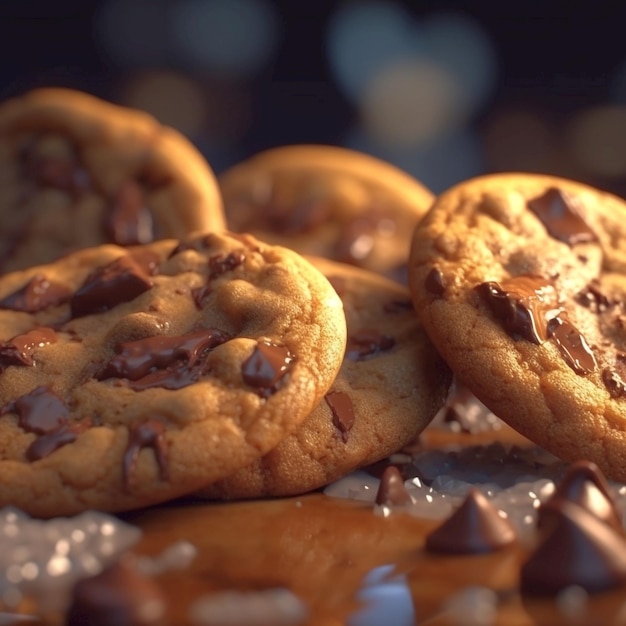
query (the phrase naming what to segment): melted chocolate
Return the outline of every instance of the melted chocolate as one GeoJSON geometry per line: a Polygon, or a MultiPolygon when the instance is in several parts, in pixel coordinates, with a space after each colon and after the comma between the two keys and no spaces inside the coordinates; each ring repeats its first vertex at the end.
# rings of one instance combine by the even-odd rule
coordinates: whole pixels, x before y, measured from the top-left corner
{"type": "Polygon", "coordinates": [[[77,422],[63,424],[55,430],[41,435],[36,438],[27,449],[25,454],[28,461],[33,462],[39,460],[48,456],[58,449],[75,441],[79,435],[93,425],[91,418],[86,418],[77,422]]]}
{"type": "Polygon", "coordinates": [[[38,327],[24,334],[16,336],[7,342],[0,342],[0,372],[4,371],[8,366],[31,366],[34,364],[32,353],[35,349],[56,342],[57,338],[57,334],[53,329],[45,327],[38,327]]]}
{"type": "Polygon", "coordinates": [[[476,489],[471,489],[458,509],[438,527],[426,537],[426,549],[433,552],[455,554],[476,554],[490,552],[504,547],[514,542],[516,538],[515,531],[509,521],[501,517],[496,509],[482,493],[476,489]]]}
{"type": "Polygon", "coordinates": [[[510,333],[537,344],[541,344],[548,338],[547,323],[559,313],[556,290],[547,280],[537,276],[523,275],[499,282],[486,282],[479,285],[478,290],[480,294],[489,305],[495,316],[504,322],[505,327],[510,333]]]}
{"type": "Polygon", "coordinates": [[[122,558],[121,560],[109,566],[97,575],[79,580],[73,588],[71,600],[66,619],[66,626],[156,626],[163,623],[165,611],[165,598],[161,590],[153,580],[141,574],[130,558],[122,558]]]}
{"type": "Polygon", "coordinates": [[[97,269],[88,276],[84,283],[71,298],[70,303],[73,318],[106,311],[118,305],[132,300],[151,288],[153,284],[149,276],[131,255],[125,255],[104,266],[97,269]]]}
{"type": "Polygon", "coordinates": [[[426,290],[437,296],[441,296],[445,293],[446,283],[442,272],[437,267],[433,267],[426,276],[424,283],[426,290]]]}
{"type": "Polygon", "coordinates": [[[143,422],[131,424],[128,429],[128,441],[123,460],[123,480],[125,488],[129,489],[132,474],[137,463],[140,451],[145,448],[152,448],[154,452],[159,471],[160,480],[166,481],[169,475],[167,461],[168,443],[165,437],[165,428],[164,423],[156,419],[149,419],[143,422]]]}
{"type": "Polygon", "coordinates": [[[39,386],[32,391],[7,404],[0,411],[0,415],[12,412],[18,414],[18,424],[24,431],[40,435],[47,434],[56,430],[67,422],[69,414],[68,408],[62,399],[47,386],[39,386]]]}
{"type": "Polygon", "coordinates": [[[244,251],[234,251],[227,254],[214,255],[209,258],[209,279],[213,279],[227,272],[231,271],[243,263],[246,257],[244,251]]]}
{"type": "Polygon", "coordinates": [[[266,341],[259,341],[251,355],[242,365],[241,371],[243,380],[246,384],[256,388],[258,394],[266,398],[270,396],[278,390],[287,379],[288,373],[295,359],[287,347],[266,341]]]}
{"type": "Polygon", "coordinates": [[[114,198],[105,225],[106,230],[111,240],[116,244],[124,246],[148,243],[154,241],[154,229],[152,215],[146,206],[145,194],[141,186],[136,181],[128,180],[122,184],[114,198]]]}
{"type": "Polygon", "coordinates": [[[548,332],[550,337],[556,344],[561,354],[566,362],[577,374],[584,375],[588,374],[597,369],[597,364],[594,356],[584,338],[576,328],[568,321],[557,316],[548,322],[548,332]]]}
{"type": "Polygon", "coordinates": [[[606,294],[602,292],[597,281],[592,281],[583,291],[576,295],[576,299],[580,304],[589,308],[596,313],[601,313],[605,311],[615,304],[606,294]]]}
{"type": "Polygon", "coordinates": [[[198,287],[191,290],[191,295],[195,305],[198,310],[202,310],[205,306],[206,300],[211,294],[213,290],[209,284],[204,286],[198,287]]]}
{"type": "Polygon", "coordinates": [[[605,591],[623,585],[626,581],[626,545],[622,534],[618,533],[603,521],[580,506],[561,500],[547,531],[543,533],[538,544],[527,560],[522,566],[520,579],[521,587],[524,592],[536,595],[555,595],[564,589],[573,585],[579,586],[591,593],[605,591]]]}
{"type": "Polygon", "coordinates": [[[334,426],[338,429],[341,434],[342,441],[346,443],[348,439],[348,433],[353,426],[355,419],[353,403],[349,395],[343,392],[336,392],[332,391],[326,394],[324,398],[332,413],[334,426]]]}
{"type": "Polygon", "coordinates": [[[380,479],[380,483],[376,498],[376,504],[380,506],[399,506],[412,504],[412,499],[408,491],[404,485],[404,477],[397,467],[390,465],[384,469],[380,479]]]}
{"type": "Polygon", "coordinates": [[[551,236],[571,246],[580,243],[596,241],[597,237],[581,215],[576,202],[573,198],[556,188],[550,188],[542,195],[528,201],[527,205],[537,216],[542,222],[551,236]]]}
{"type": "Polygon", "coordinates": [[[612,398],[618,398],[626,396],[626,383],[617,372],[605,368],[602,372],[602,380],[612,398]]]}
{"type": "Polygon", "coordinates": [[[0,300],[0,309],[4,309],[32,313],[36,313],[49,307],[53,306],[57,306],[67,301],[71,296],[71,291],[64,286],[57,283],[52,282],[41,274],[37,274],[20,289],[0,300]]]}
{"type": "Polygon", "coordinates": [[[346,352],[346,358],[355,361],[362,360],[376,355],[382,352],[387,351],[394,347],[396,341],[393,337],[381,333],[375,329],[360,329],[349,336],[346,352]]]}

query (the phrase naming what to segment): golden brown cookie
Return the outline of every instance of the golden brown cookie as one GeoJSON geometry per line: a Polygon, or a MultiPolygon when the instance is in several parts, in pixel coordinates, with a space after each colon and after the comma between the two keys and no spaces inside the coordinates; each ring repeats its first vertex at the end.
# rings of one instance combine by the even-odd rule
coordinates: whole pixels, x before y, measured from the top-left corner
{"type": "Polygon", "coordinates": [[[588,459],[598,464],[612,479],[626,480],[626,296],[626,203],[620,198],[579,183],[554,177],[525,174],[497,174],[465,181],[441,195],[415,232],[409,268],[414,304],[428,333],[448,364],[485,405],[511,426],[564,460],[588,459]]]}
{"type": "Polygon", "coordinates": [[[58,88],[38,89],[0,104],[0,271],[5,272],[49,262],[72,250],[108,243],[131,245],[170,237],[177,238],[195,230],[218,231],[225,227],[222,205],[214,175],[202,156],[190,142],[174,129],[161,125],[147,113],[115,105],[81,92],[58,88]]]}
{"type": "Polygon", "coordinates": [[[239,232],[250,232],[264,240],[289,247],[303,254],[320,256],[355,265],[404,281],[411,234],[417,222],[432,203],[433,194],[411,176],[392,165],[369,155],[344,148],[318,145],[292,145],[264,151],[233,167],[219,177],[229,229],[239,232]]]}
{"type": "Polygon", "coordinates": [[[200,495],[215,498],[245,498],[299,494],[322,486],[357,468],[373,463],[400,449],[424,429],[444,402],[450,380],[450,373],[421,328],[411,304],[410,295],[405,287],[372,272],[320,258],[310,258],[314,265],[325,274],[343,301],[348,327],[348,341],[343,366],[327,394],[298,430],[269,453],[242,470],[202,491],[200,495]]]}
{"type": "Polygon", "coordinates": [[[341,364],[346,342],[345,318],[340,299],[324,276],[295,252],[259,242],[250,235],[196,234],[185,240],[167,240],[126,249],[110,245],[79,251],[51,264],[0,276],[0,505],[15,505],[36,516],[66,515],[90,508],[112,511],[131,509],[182,495],[228,475],[267,452],[302,421],[326,394],[341,364]]]}

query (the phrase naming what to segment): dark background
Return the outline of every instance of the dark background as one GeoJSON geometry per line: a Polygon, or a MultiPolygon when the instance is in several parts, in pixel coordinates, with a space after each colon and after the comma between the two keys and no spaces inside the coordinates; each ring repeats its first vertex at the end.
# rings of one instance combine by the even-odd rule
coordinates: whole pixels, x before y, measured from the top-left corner
{"type": "MultiPolygon", "coordinates": [[[[226,64],[198,63],[168,44],[171,11],[187,3],[216,2],[211,0],[10,1],[0,2],[0,97],[5,98],[44,84],[78,88],[119,103],[148,110],[164,122],[179,128],[201,149],[217,172],[260,150],[282,144],[314,142],[359,148],[398,164],[436,191],[465,178],[483,172],[510,170],[538,171],[574,177],[620,194],[626,194],[626,9],[601,3],[501,2],[385,2],[417,30],[434,16],[452,15],[470,22],[491,51],[491,71],[487,89],[460,115],[427,137],[382,137],[368,128],[361,101],[348,92],[336,75],[329,50],[329,28],[340,11],[354,11],[368,3],[288,0],[265,1],[262,8],[273,17],[274,35],[271,50],[253,70],[235,71],[226,64]],[[118,46],[135,47],[135,57],[123,59],[118,46]]],[[[364,52],[385,53],[374,32],[364,52]]],[[[420,88],[431,108],[432,85],[426,81],[420,88]]],[[[236,30],[226,40],[237,55],[236,30]]],[[[458,40],[450,39],[449,50],[455,52],[458,40]]]]}

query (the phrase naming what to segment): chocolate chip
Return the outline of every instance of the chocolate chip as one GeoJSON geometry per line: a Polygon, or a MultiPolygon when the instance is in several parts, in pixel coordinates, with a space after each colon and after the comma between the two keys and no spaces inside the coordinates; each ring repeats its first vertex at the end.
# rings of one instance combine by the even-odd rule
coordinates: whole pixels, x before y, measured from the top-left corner
{"type": "Polygon", "coordinates": [[[54,431],[67,422],[69,411],[65,403],[51,388],[44,386],[39,386],[32,391],[19,397],[6,405],[0,410],[0,414],[11,412],[18,414],[18,424],[24,431],[41,435],[49,433],[54,431]]]}
{"type": "Polygon", "coordinates": [[[128,180],[121,185],[113,199],[111,208],[106,217],[105,228],[110,240],[116,244],[124,246],[148,243],[154,241],[154,228],[152,216],[146,205],[145,194],[141,186],[136,181],[128,180]]]}
{"type": "Polygon", "coordinates": [[[552,318],[548,323],[548,332],[550,337],[556,344],[561,354],[566,362],[577,374],[584,375],[588,374],[597,369],[597,364],[595,358],[582,334],[568,321],[560,317],[552,318]]]}
{"type": "Polygon", "coordinates": [[[70,299],[70,305],[73,318],[106,311],[118,305],[132,300],[152,287],[153,283],[142,267],[129,255],[125,255],[102,267],[97,269],[89,275],[83,284],[70,299]]]}
{"type": "Polygon", "coordinates": [[[504,547],[514,542],[516,538],[515,531],[509,521],[500,516],[497,510],[481,492],[476,489],[471,489],[462,503],[446,520],[426,537],[426,549],[433,552],[453,554],[476,554],[490,552],[504,547]]]}
{"type": "Polygon", "coordinates": [[[537,344],[543,343],[548,337],[547,322],[559,313],[556,290],[550,282],[538,276],[526,275],[521,275],[501,282],[487,282],[480,284],[477,288],[478,292],[491,308],[495,316],[502,320],[507,331],[522,338],[537,344]]]}
{"type": "Polygon", "coordinates": [[[437,267],[433,267],[426,276],[424,283],[426,290],[437,296],[441,296],[445,293],[446,283],[442,272],[437,267]]]}
{"type": "Polygon", "coordinates": [[[213,279],[224,273],[231,271],[243,263],[246,257],[244,251],[234,251],[227,254],[214,255],[209,258],[209,279],[213,279]]]}
{"type": "Polygon", "coordinates": [[[199,287],[191,289],[191,295],[195,305],[198,310],[202,310],[204,308],[206,300],[209,297],[213,290],[210,285],[206,285],[199,287]]]}
{"type": "Polygon", "coordinates": [[[165,437],[165,425],[160,421],[156,419],[149,419],[143,422],[130,424],[128,428],[128,441],[124,455],[123,462],[123,482],[126,489],[130,488],[132,474],[137,463],[140,451],[145,448],[152,448],[154,452],[161,480],[167,480],[169,475],[167,460],[168,443],[165,437]]]}
{"type": "Polygon", "coordinates": [[[353,403],[349,395],[343,392],[331,391],[324,396],[324,398],[332,413],[334,426],[340,431],[342,440],[345,444],[348,439],[348,433],[353,426],[355,419],[353,403]]]}
{"type": "Polygon", "coordinates": [[[574,198],[557,188],[550,188],[542,195],[528,201],[527,205],[543,223],[551,236],[571,246],[580,243],[596,241],[597,237],[585,221],[580,213],[577,202],[574,198]]]}
{"type": "Polygon", "coordinates": [[[57,306],[67,301],[71,296],[71,291],[66,287],[57,283],[52,282],[43,275],[37,274],[22,287],[4,298],[0,302],[0,309],[5,309],[31,313],[36,313],[49,307],[53,306],[57,306]]]}
{"type": "Polygon", "coordinates": [[[609,369],[603,369],[601,376],[604,384],[612,398],[619,398],[626,395],[626,383],[617,372],[609,369]]]}
{"type": "Polygon", "coordinates": [[[362,360],[376,355],[382,352],[390,350],[395,344],[395,339],[389,335],[383,334],[379,331],[375,329],[369,329],[365,328],[357,331],[349,336],[346,352],[346,358],[355,361],[362,360]]]}
{"type": "Polygon", "coordinates": [[[45,327],[39,327],[21,335],[19,335],[6,342],[0,342],[0,373],[10,366],[32,366],[34,362],[33,360],[32,353],[35,349],[56,342],[57,338],[57,334],[53,329],[45,327]]]}
{"type": "Polygon", "coordinates": [[[256,388],[259,395],[266,398],[276,392],[285,381],[289,371],[295,359],[287,347],[266,341],[259,341],[251,355],[242,365],[242,378],[246,384],[256,388]]]}
{"type": "Polygon", "coordinates": [[[25,455],[28,461],[33,462],[39,460],[48,456],[58,449],[75,441],[80,433],[82,433],[93,425],[93,420],[90,418],[84,418],[83,420],[72,423],[64,423],[56,429],[50,432],[38,436],[30,445],[27,449],[25,455]]]}
{"type": "Polygon", "coordinates": [[[578,505],[565,501],[561,501],[546,532],[540,535],[540,541],[521,568],[520,581],[523,592],[536,595],[554,595],[575,584],[590,593],[606,591],[622,585],[626,582],[626,543],[623,536],[597,517],[578,505]]]}
{"type": "Polygon", "coordinates": [[[580,304],[589,308],[594,312],[601,313],[605,311],[614,304],[607,295],[602,292],[597,281],[593,281],[582,291],[576,296],[576,299],[580,304]]]}
{"type": "Polygon", "coordinates": [[[380,506],[399,506],[412,504],[412,499],[408,491],[404,485],[404,479],[400,471],[397,467],[391,465],[386,467],[381,476],[379,488],[376,497],[376,504],[380,506]]]}

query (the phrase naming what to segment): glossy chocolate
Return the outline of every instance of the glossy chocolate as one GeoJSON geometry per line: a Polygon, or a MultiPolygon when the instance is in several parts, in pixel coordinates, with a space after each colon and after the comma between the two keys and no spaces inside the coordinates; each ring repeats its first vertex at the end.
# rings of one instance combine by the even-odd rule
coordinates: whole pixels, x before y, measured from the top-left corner
{"type": "Polygon", "coordinates": [[[125,255],[104,266],[97,269],[89,275],[83,284],[70,299],[71,311],[73,318],[106,311],[120,304],[131,301],[152,287],[153,283],[146,271],[135,261],[131,255],[125,255]]]}
{"type": "Polygon", "coordinates": [[[128,441],[123,460],[123,482],[127,491],[131,486],[131,478],[139,457],[139,453],[145,448],[151,448],[154,452],[161,480],[167,480],[169,475],[167,460],[168,443],[165,437],[165,425],[157,419],[149,419],[143,422],[130,424],[128,428],[128,441]]]}
{"type": "Polygon", "coordinates": [[[412,499],[408,491],[404,485],[404,477],[397,467],[390,465],[384,469],[380,479],[380,482],[376,497],[376,504],[380,506],[399,506],[412,504],[412,499]]]}
{"type": "Polygon", "coordinates": [[[245,383],[255,388],[261,397],[268,397],[277,391],[284,382],[295,359],[287,347],[266,341],[259,341],[250,357],[242,365],[242,378],[245,383]]]}
{"type": "Polygon", "coordinates": [[[0,300],[0,309],[4,309],[32,313],[36,313],[49,307],[53,306],[57,306],[67,301],[71,296],[71,290],[64,286],[51,281],[43,275],[37,274],[21,288],[0,300]]]}
{"type": "Polygon", "coordinates": [[[442,272],[437,267],[433,267],[426,276],[424,284],[427,291],[437,296],[441,296],[445,293],[446,285],[442,272]]]}
{"type": "Polygon", "coordinates": [[[548,338],[547,323],[559,313],[556,290],[552,284],[542,277],[530,275],[521,275],[499,282],[486,282],[479,285],[478,290],[480,294],[489,305],[495,316],[504,322],[505,327],[510,333],[537,344],[541,344],[548,338]]]}
{"type": "Polygon", "coordinates": [[[458,509],[439,526],[426,537],[426,549],[432,552],[454,554],[475,554],[491,552],[502,548],[513,543],[516,539],[516,533],[509,521],[500,516],[497,510],[479,490],[472,488],[458,509]]]}
{"type": "Polygon", "coordinates": [[[354,407],[350,396],[344,392],[331,391],[325,395],[324,399],[331,410],[333,418],[333,424],[339,431],[344,444],[348,439],[348,434],[353,426],[355,420],[354,407]]]}
{"type": "Polygon", "coordinates": [[[566,501],[560,501],[558,508],[552,515],[547,531],[542,535],[538,544],[521,568],[520,577],[521,589],[527,593],[539,595],[556,595],[565,588],[576,585],[591,593],[606,591],[626,584],[626,542],[622,534],[617,532],[603,521],[580,506],[566,501]]]}
{"type": "Polygon", "coordinates": [[[611,397],[617,399],[626,395],[626,383],[617,372],[609,369],[604,369],[601,374],[603,382],[611,397]]]}
{"type": "Polygon", "coordinates": [[[591,350],[582,334],[566,319],[562,317],[555,317],[549,321],[547,326],[549,337],[554,341],[567,364],[578,374],[585,375],[590,373],[597,369],[597,362],[591,350]]]}
{"type": "Polygon", "coordinates": [[[147,208],[144,190],[138,182],[129,179],[123,183],[114,197],[106,217],[105,228],[109,239],[115,244],[124,246],[148,243],[154,241],[154,226],[151,212],[147,208]]]}
{"type": "Polygon", "coordinates": [[[42,435],[54,431],[67,422],[69,411],[65,403],[50,387],[40,386],[4,406],[0,412],[0,414],[12,412],[17,414],[19,426],[26,432],[42,435]]]}
{"type": "Polygon", "coordinates": [[[395,339],[388,335],[382,333],[376,329],[370,328],[363,328],[349,335],[347,343],[346,354],[346,358],[355,361],[359,361],[389,350],[395,345],[395,339]]]}
{"type": "Polygon", "coordinates": [[[166,608],[164,595],[156,583],[140,573],[131,559],[124,557],[95,576],[80,580],[75,584],[66,620],[66,626],[155,626],[164,624],[163,620],[166,608]]]}
{"type": "Polygon", "coordinates": [[[243,263],[246,257],[244,251],[234,251],[227,254],[222,254],[209,257],[209,279],[213,279],[227,272],[231,271],[243,263]]]}
{"type": "Polygon", "coordinates": [[[32,352],[36,349],[56,342],[57,338],[57,334],[53,329],[45,327],[39,327],[21,335],[15,337],[6,342],[0,342],[0,373],[10,366],[32,366],[34,363],[32,352]]]}
{"type": "Polygon", "coordinates": [[[582,217],[576,199],[557,188],[549,188],[544,194],[528,201],[527,205],[537,216],[542,222],[551,236],[571,246],[580,243],[592,242],[597,240],[596,235],[582,217]]]}
{"type": "Polygon", "coordinates": [[[64,424],[52,431],[38,436],[30,445],[27,449],[25,454],[28,461],[33,462],[45,458],[61,447],[74,442],[80,434],[92,426],[94,422],[89,418],[85,418],[77,422],[64,424]]]}

